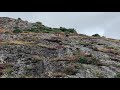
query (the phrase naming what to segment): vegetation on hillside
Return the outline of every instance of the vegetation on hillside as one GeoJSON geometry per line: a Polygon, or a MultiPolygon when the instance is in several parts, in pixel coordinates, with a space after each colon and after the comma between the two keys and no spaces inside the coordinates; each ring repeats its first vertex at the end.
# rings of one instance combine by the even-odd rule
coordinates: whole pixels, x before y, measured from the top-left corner
{"type": "Polygon", "coordinates": [[[14,29],[13,33],[21,33],[24,32],[20,29],[19,28],[19,27],[15,27],[15,31],[14,29]]]}
{"type": "Polygon", "coordinates": [[[41,33],[61,33],[62,32],[66,34],[75,33],[77,33],[75,29],[70,28],[68,29],[63,27],[57,28],[52,28],[45,26],[40,22],[36,22],[32,27],[33,28],[27,29],[22,30],[17,27],[15,27],[15,31],[14,29],[13,33],[17,33],[28,32],[41,33]]]}
{"type": "Polygon", "coordinates": [[[91,36],[95,37],[100,37],[100,35],[98,34],[95,34],[91,36]]]}

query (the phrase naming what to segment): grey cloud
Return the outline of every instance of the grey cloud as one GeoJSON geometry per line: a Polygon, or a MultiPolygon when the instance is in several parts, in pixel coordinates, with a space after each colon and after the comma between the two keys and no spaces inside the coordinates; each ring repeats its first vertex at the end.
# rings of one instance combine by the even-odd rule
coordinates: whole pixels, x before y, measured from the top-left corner
{"type": "Polygon", "coordinates": [[[108,23],[108,25],[106,26],[104,35],[110,38],[120,39],[120,17],[118,18],[117,18],[108,23]]]}

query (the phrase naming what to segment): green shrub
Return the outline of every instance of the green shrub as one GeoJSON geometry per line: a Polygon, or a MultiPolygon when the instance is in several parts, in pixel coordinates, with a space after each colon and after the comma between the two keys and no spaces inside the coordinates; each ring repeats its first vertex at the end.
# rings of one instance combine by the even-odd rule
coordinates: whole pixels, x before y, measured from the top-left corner
{"type": "Polygon", "coordinates": [[[60,30],[64,32],[66,31],[66,28],[62,27],[60,27],[60,30]]]}
{"type": "Polygon", "coordinates": [[[76,33],[76,30],[74,29],[68,29],[68,32],[72,33],[76,33]]]}
{"type": "Polygon", "coordinates": [[[120,73],[117,73],[115,77],[118,78],[120,78],[120,73]]]}
{"type": "Polygon", "coordinates": [[[22,31],[18,29],[16,30],[14,30],[13,33],[22,33],[22,31]]]}
{"type": "Polygon", "coordinates": [[[75,29],[70,29],[72,28],[68,29],[64,28],[65,27],[60,27],[60,29],[62,32],[69,33],[76,33],[75,29]]]}
{"type": "Polygon", "coordinates": [[[87,58],[85,57],[80,57],[79,59],[79,63],[87,63],[87,58]]]}
{"type": "Polygon", "coordinates": [[[32,27],[32,28],[39,29],[44,29],[42,28],[46,26],[43,26],[41,22],[36,22],[32,27]]]}
{"type": "Polygon", "coordinates": [[[41,22],[36,22],[32,27],[32,28],[25,30],[27,29],[23,30],[19,29],[19,27],[15,27],[15,30],[12,32],[17,33],[28,32],[41,33],[39,32],[46,33],[57,33],[64,32],[64,33],[69,35],[71,33],[76,33],[75,29],[69,28],[71,29],[67,29],[63,27],[58,28],[54,28],[43,26],[41,22]]]}
{"type": "Polygon", "coordinates": [[[18,18],[18,20],[23,20],[20,18],[18,18]]]}
{"type": "Polygon", "coordinates": [[[12,32],[15,33],[22,33],[22,30],[17,27],[14,28],[16,29],[12,32]]]}
{"type": "Polygon", "coordinates": [[[44,33],[51,33],[53,31],[43,30],[45,31],[41,31],[44,33]]]}
{"type": "Polygon", "coordinates": [[[42,25],[42,22],[36,22],[37,25],[42,25]]]}
{"type": "Polygon", "coordinates": [[[100,66],[102,64],[99,62],[100,61],[95,58],[93,57],[86,58],[88,57],[80,57],[79,59],[79,63],[89,64],[96,65],[100,66]]]}
{"type": "Polygon", "coordinates": [[[95,34],[91,36],[97,37],[101,37],[100,36],[99,34],[95,34]]]}
{"type": "Polygon", "coordinates": [[[38,33],[40,31],[38,29],[32,28],[26,31],[38,33]]]}

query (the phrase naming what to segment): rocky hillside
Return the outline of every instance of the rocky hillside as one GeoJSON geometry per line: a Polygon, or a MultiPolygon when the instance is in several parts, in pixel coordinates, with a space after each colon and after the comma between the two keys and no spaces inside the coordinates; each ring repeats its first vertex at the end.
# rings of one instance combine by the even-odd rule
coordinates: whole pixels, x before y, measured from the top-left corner
{"type": "Polygon", "coordinates": [[[1,17],[0,20],[0,73],[0,77],[3,78],[119,78],[120,76],[120,41],[103,37],[97,36],[99,35],[88,36],[81,34],[77,34],[77,33],[74,29],[58,28],[53,28],[47,27],[43,25],[39,22],[35,23],[30,23],[26,21],[21,20],[20,18],[18,19],[14,19],[5,17],[1,17]]]}
{"type": "Polygon", "coordinates": [[[0,27],[1,29],[12,30],[12,31],[17,27],[21,29],[26,29],[31,28],[32,24],[32,23],[27,22],[29,21],[24,21],[20,19],[21,18],[16,19],[5,17],[0,17],[0,27]]]}

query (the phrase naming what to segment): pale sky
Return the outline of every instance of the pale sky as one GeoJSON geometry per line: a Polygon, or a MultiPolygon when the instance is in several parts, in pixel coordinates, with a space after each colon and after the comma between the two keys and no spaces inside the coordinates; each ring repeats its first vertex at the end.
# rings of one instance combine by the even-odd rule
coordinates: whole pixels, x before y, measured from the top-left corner
{"type": "Polygon", "coordinates": [[[120,12],[0,12],[0,17],[7,17],[16,18],[20,17],[21,19],[26,20],[30,22],[34,22],[39,21],[43,23],[44,25],[52,27],[62,27],[71,28],[75,28],[78,33],[80,33],[90,35],[98,33],[98,34],[103,35],[107,37],[113,38],[120,39],[120,21],[120,12]]]}

